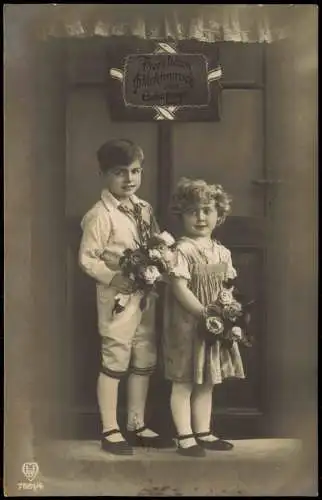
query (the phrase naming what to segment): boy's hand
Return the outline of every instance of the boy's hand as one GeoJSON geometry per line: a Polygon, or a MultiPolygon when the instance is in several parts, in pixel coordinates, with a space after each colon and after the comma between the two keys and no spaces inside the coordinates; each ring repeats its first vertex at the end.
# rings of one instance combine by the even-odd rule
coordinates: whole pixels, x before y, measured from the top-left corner
{"type": "Polygon", "coordinates": [[[114,271],[118,270],[119,268],[119,263],[120,257],[119,253],[114,252],[112,251],[106,250],[101,254],[101,258],[105,263],[108,268],[114,271]]]}
{"type": "Polygon", "coordinates": [[[133,293],[134,289],[133,282],[129,279],[124,276],[120,273],[117,273],[113,278],[110,284],[110,286],[114,288],[119,292],[125,294],[129,294],[133,293]]]}

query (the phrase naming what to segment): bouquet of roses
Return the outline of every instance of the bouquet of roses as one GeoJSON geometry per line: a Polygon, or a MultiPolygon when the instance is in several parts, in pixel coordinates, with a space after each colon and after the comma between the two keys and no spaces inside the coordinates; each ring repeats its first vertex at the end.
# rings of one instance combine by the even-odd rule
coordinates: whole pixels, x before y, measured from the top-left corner
{"type": "Polygon", "coordinates": [[[203,319],[200,325],[200,333],[206,339],[207,343],[213,344],[217,341],[221,341],[226,347],[231,347],[234,341],[251,348],[253,340],[248,333],[248,327],[251,318],[250,311],[254,301],[250,301],[243,304],[234,297],[234,286],[230,288],[223,288],[219,293],[216,301],[208,305],[203,319]]]}
{"type": "MultiPolygon", "coordinates": [[[[121,268],[122,274],[132,282],[132,292],[142,291],[142,297],[140,305],[142,311],[146,306],[148,295],[155,291],[158,283],[162,280],[164,274],[170,271],[174,261],[173,245],[175,244],[175,240],[172,235],[164,231],[159,234],[155,234],[145,243],[137,244],[136,249],[126,249],[119,260],[119,267],[121,268]]],[[[115,302],[114,313],[122,312],[130,296],[118,292],[115,298],[115,302]]]]}

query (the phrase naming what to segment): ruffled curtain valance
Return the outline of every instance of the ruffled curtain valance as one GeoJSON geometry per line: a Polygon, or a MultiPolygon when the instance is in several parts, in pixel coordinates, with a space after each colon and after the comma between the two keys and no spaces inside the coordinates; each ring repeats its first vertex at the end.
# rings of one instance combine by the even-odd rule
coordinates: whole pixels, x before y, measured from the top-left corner
{"type": "Polygon", "coordinates": [[[49,37],[70,37],[83,38],[97,36],[103,37],[118,36],[135,36],[145,39],[170,39],[175,40],[194,39],[205,42],[229,41],[242,42],[270,42],[287,37],[297,5],[289,4],[272,5],[268,4],[260,5],[190,5],[132,4],[128,5],[106,4],[37,4],[32,21],[32,27],[43,40],[49,37]]]}

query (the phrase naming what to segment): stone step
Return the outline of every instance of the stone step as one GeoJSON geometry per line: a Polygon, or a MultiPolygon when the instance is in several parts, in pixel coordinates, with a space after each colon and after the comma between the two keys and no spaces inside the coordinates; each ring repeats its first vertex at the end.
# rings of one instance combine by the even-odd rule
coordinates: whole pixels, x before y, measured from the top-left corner
{"type": "Polygon", "coordinates": [[[205,458],[191,458],[179,456],[174,449],[158,450],[136,448],[134,456],[115,456],[101,451],[97,441],[59,441],[48,443],[36,457],[40,468],[41,478],[44,488],[37,496],[78,496],[200,496],[286,496],[303,494],[303,488],[309,489],[309,485],[299,486],[299,481],[304,472],[302,466],[302,446],[300,440],[288,439],[257,439],[233,441],[234,449],[227,452],[208,452],[205,458]]]}

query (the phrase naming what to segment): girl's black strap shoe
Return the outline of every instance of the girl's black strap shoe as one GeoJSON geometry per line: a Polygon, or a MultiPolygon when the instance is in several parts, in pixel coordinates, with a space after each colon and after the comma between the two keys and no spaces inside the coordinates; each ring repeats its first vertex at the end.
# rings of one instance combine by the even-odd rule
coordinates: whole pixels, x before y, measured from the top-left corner
{"type": "Polygon", "coordinates": [[[205,450],[198,444],[193,445],[189,447],[184,447],[180,446],[180,441],[185,439],[194,438],[194,434],[187,434],[185,435],[178,435],[177,437],[178,445],[177,449],[177,453],[183,456],[193,457],[198,458],[205,457],[206,455],[205,450]]]}
{"type": "Polygon", "coordinates": [[[102,433],[101,442],[101,448],[105,451],[113,454],[120,455],[133,455],[133,449],[129,444],[123,437],[119,429],[113,429],[102,433]],[[122,441],[113,442],[105,439],[114,434],[120,434],[122,437],[122,441]]]}
{"type": "Polygon", "coordinates": [[[233,448],[233,444],[229,442],[223,440],[219,438],[214,441],[209,441],[201,439],[199,438],[206,437],[212,435],[210,431],[208,432],[197,433],[194,435],[198,444],[204,449],[215,451],[228,451],[232,449],[233,448]]]}

